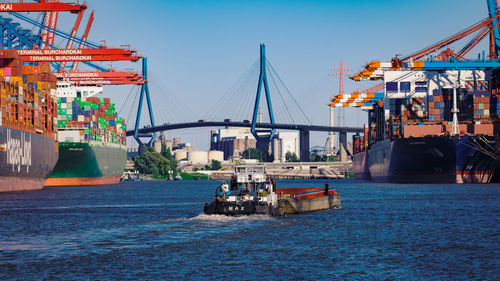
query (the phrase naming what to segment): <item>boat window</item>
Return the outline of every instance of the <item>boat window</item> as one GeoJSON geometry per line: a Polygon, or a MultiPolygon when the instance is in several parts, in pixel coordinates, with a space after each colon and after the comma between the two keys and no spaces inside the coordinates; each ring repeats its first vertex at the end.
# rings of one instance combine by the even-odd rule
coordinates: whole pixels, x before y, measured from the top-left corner
{"type": "Polygon", "coordinates": [[[386,91],[389,92],[397,92],[398,90],[398,83],[396,82],[386,82],[386,91]]]}
{"type": "Polygon", "coordinates": [[[410,92],[410,82],[400,82],[400,91],[403,92],[410,92]]]}

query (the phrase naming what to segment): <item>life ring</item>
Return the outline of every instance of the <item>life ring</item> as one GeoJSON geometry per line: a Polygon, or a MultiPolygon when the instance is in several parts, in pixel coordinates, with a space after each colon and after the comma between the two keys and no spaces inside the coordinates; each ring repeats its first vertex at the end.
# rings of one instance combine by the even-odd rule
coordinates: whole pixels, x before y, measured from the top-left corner
{"type": "Polygon", "coordinates": [[[251,199],[251,196],[248,194],[247,193],[244,197],[244,201],[247,201],[251,199]]]}

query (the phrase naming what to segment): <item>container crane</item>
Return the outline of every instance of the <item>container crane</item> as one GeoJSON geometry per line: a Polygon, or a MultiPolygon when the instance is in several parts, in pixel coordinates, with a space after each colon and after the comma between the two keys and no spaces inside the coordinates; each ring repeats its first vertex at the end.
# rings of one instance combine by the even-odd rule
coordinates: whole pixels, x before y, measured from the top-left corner
{"type": "Polygon", "coordinates": [[[489,17],[455,34],[428,47],[401,58],[395,56],[391,61],[383,62],[374,60],[364,66],[364,69],[349,78],[355,81],[366,80],[379,80],[383,78],[384,71],[405,69],[414,70],[464,69],[472,69],[481,68],[485,69],[498,67],[497,59],[500,53],[500,35],[499,30],[500,20],[500,14],[498,14],[498,6],[495,0],[486,0],[489,12],[489,17]],[[490,60],[486,60],[484,56],[475,61],[466,59],[464,56],[484,39],[489,34],[490,44],[490,51],[489,56],[490,60]],[[457,53],[447,47],[457,42],[475,33],[477,33],[471,40],[467,42],[461,50],[457,53]],[[424,62],[423,58],[444,48],[448,48],[424,62]]]}
{"type": "MultiPolygon", "coordinates": [[[[419,51],[413,53],[404,57],[395,57],[388,61],[383,62],[374,60],[366,64],[362,70],[350,77],[353,81],[370,80],[380,80],[384,78],[384,72],[394,70],[419,70],[436,71],[455,70],[478,69],[491,69],[500,68],[500,62],[498,58],[500,54],[500,34],[499,30],[500,20],[500,15],[498,12],[498,4],[496,0],[486,0],[488,7],[489,17],[449,37],[419,51]],[[464,56],[480,43],[489,34],[489,60],[485,58],[485,55],[479,56],[477,60],[469,60],[464,56]],[[449,46],[475,33],[474,37],[464,45],[461,50],[455,53],[449,46]],[[434,56],[424,61],[423,58],[443,49],[445,49],[434,56]]],[[[330,100],[332,105],[345,107],[360,107],[369,109],[373,103],[383,98],[383,94],[384,84],[379,84],[374,87],[363,92],[354,92],[347,96],[339,95],[330,100]]],[[[490,88],[485,83],[484,88],[490,88]]],[[[491,92],[496,93],[497,89],[491,92]]]]}
{"type": "MultiPolygon", "coordinates": [[[[51,62],[54,66],[56,62],[63,62],[60,66],[56,66],[58,78],[67,80],[76,85],[123,85],[128,84],[141,85],[141,91],[134,136],[138,143],[142,146],[141,136],[137,135],[144,95],[149,111],[151,125],[155,126],[147,80],[147,58],[142,59],[142,74],[116,71],[98,66],[91,62],[96,61],[136,61],[142,58],[133,50],[116,48],[110,48],[86,41],[94,18],[94,13],[92,12],[82,39],[75,37],[80,24],[83,12],[86,8],[86,4],[71,4],[42,0],[38,3],[26,3],[22,2],[15,4],[0,4],[0,12],[7,12],[16,17],[40,28],[47,35],[42,39],[25,32],[19,32],[19,26],[10,26],[11,30],[15,31],[17,36],[22,39],[24,43],[18,51],[20,60],[27,62],[51,62]],[[78,17],[70,35],[58,30],[56,30],[57,12],[68,11],[74,13],[78,13],[78,17]],[[40,23],[16,12],[36,12],[51,12],[49,19],[40,23]],[[66,38],[68,42],[65,49],[58,49],[53,45],[53,41],[49,42],[45,41],[56,35],[66,38]],[[76,72],[78,62],[82,62],[92,67],[96,68],[97,72],[76,72]],[[64,72],[67,62],[73,62],[70,73],[64,72]],[[80,44],[76,50],[72,48],[74,43],[80,44]],[[22,49],[23,45],[31,49],[22,49]],[[39,49],[32,49],[38,45],[39,49]],[[45,45],[46,48],[39,48],[45,45]]],[[[153,134],[148,144],[153,144],[157,134],[153,134]]],[[[10,50],[13,45],[9,45],[10,50]]]]}
{"type": "MultiPolygon", "coordinates": [[[[39,6],[25,5],[33,3],[21,3],[23,8],[17,7],[12,7],[12,11],[43,11],[47,10],[41,24],[18,13],[12,12],[11,15],[39,27],[43,31],[41,34],[41,39],[32,37],[30,41],[32,46],[37,45],[40,49],[26,49],[18,50],[20,60],[33,63],[42,62],[50,62],[56,70],[63,75],[58,75],[59,79],[66,79],[77,85],[93,85],[97,84],[104,85],[143,84],[142,77],[136,73],[118,72],[93,64],[94,61],[138,61],[141,57],[136,55],[136,51],[117,48],[109,48],[92,43],[86,41],[94,18],[94,12],[92,11],[84,33],[82,39],[75,37],[87,5],[69,5],[66,3],[41,1],[41,4],[48,6],[37,5],[39,6]],[[78,13],[78,17],[70,35],[56,29],[57,16],[58,10],[78,13]],[[93,74],[89,72],[80,73],[76,71],[78,62],[83,62],[99,70],[93,74]],[[69,39],[65,49],[57,49],[53,44],[55,34],[69,39]],[[74,62],[71,71],[75,75],[65,75],[63,72],[67,62],[74,62]],[[51,4],[66,4],[67,10],[61,8],[53,10],[49,10],[54,6],[51,4]],[[79,44],[78,49],[72,49],[74,41],[79,44]],[[114,74],[108,75],[100,74],[109,72],[114,74]]],[[[20,49],[11,46],[7,49],[20,49]]],[[[24,32],[23,36],[28,36],[24,32]]],[[[29,46],[27,43],[23,46],[29,46]]]]}
{"type": "Polygon", "coordinates": [[[86,9],[87,7],[86,3],[80,4],[73,4],[61,2],[48,2],[45,0],[40,0],[39,2],[31,3],[26,3],[21,0],[17,3],[0,3],[0,12],[65,12],[78,13],[86,9]]]}

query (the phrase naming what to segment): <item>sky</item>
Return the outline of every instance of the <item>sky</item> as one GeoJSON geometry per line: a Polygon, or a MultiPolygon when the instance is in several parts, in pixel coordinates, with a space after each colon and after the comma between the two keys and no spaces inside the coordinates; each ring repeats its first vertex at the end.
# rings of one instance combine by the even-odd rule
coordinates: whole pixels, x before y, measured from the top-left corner
{"type": "MultiPolygon", "coordinates": [[[[138,1],[116,0],[87,0],[89,10],[95,10],[95,18],[88,40],[95,42],[105,41],[108,47],[129,46],[148,58],[148,72],[151,79],[150,87],[157,124],[175,122],[168,112],[178,110],[182,106],[188,107],[192,116],[190,121],[196,121],[205,115],[259,57],[259,44],[265,43],[267,57],[294,98],[299,103],[311,122],[316,125],[328,125],[329,119],[328,99],[338,93],[338,76],[329,75],[332,67],[342,61],[355,72],[372,59],[388,60],[397,54],[409,54],[451,35],[487,17],[487,0],[421,0],[417,1],[373,0],[342,1],[256,0],[249,1],[227,0],[216,1],[162,0],[138,1]]],[[[104,95],[110,97],[121,108],[120,115],[128,119],[128,129],[133,126],[132,102],[138,91],[138,86],[106,86],[104,95]]],[[[183,142],[189,142],[197,149],[209,149],[209,128],[202,128],[168,132],[168,137],[181,137],[183,142]]],[[[345,118],[345,126],[362,126],[366,121],[366,113],[358,109],[347,108],[345,118]]],[[[354,82],[345,78],[345,92],[374,86],[373,82],[354,82]]],[[[70,31],[77,15],[66,15],[61,17],[58,29],[70,31]]],[[[325,146],[326,133],[311,133],[311,146],[325,146]]],[[[140,71],[140,63],[103,63],[119,69],[134,69],[140,71]]],[[[86,12],[79,35],[83,32],[89,12],[86,12]]],[[[179,118],[181,114],[174,113],[174,117],[179,118]]]]}

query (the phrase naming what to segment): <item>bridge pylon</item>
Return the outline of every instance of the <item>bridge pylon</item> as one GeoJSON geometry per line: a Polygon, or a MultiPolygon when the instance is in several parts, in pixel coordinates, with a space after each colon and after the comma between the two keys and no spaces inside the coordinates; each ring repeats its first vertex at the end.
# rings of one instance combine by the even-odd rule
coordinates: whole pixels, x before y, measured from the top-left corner
{"type": "Polygon", "coordinates": [[[144,98],[145,95],[150,119],[151,127],[155,127],[155,123],[154,118],[149,89],[148,85],[147,68],[147,58],[143,56],[142,61],[142,72],[143,78],[145,82],[141,87],[141,91],[139,99],[138,109],[136,119],[134,131],[134,138],[138,143],[140,147],[144,145],[141,139],[145,137],[150,137],[150,139],[147,143],[148,146],[152,146],[158,134],[155,132],[150,135],[139,135],[139,127],[142,110],[144,98]]]}
{"type": "Polygon", "coordinates": [[[265,45],[260,43],[260,71],[258,84],[255,103],[253,114],[252,124],[251,128],[251,132],[256,139],[258,143],[261,141],[270,141],[274,136],[276,130],[274,128],[270,130],[257,130],[257,126],[259,110],[259,104],[260,104],[262,88],[263,88],[266,95],[266,102],[271,124],[275,124],[274,116],[272,106],[271,98],[269,90],[266,71],[265,45]]]}
{"type": "Polygon", "coordinates": [[[262,88],[263,88],[266,96],[267,107],[271,124],[275,124],[275,122],[272,105],[270,93],[267,79],[266,68],[265,45],[260,43],[260,71],[253,115],[251,126],[251,133],[255,138],[257,142],[257,148],[258,148],[267,153],[270,154],[270,145],[273,138],[275,134],[276,130],[275,128],[264,130],[263,129],[257,130],[257,125],[259,113],[259,108],[261,97],[262,88]]]}

